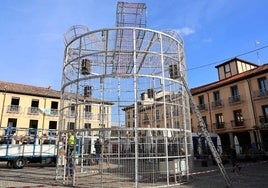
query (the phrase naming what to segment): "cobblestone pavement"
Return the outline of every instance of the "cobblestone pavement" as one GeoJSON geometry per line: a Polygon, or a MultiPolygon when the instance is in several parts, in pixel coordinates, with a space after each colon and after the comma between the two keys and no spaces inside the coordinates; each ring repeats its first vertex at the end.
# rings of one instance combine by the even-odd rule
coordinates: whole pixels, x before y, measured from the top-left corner
{"type": "MultiPolygon", "coordinates": [[[[23,169],[11,169],[6,167],[6,163],[0,162],[0,188],[21,188],[44,187],[53,187],[58,188],[67,187],[61,185],[55,181],[55,167],[51,166],[46,166],[34,165],[26,167],[23,169]]],[[[232,187],[237,188],[261,188],[268,187],[268,161],[260,161],[253,163],[241,163],[242,169],[240,173],[235,173],[231,172],[231,167],[229,163],[225,165],[226,172],[227,172],[232,184],[232,187]]],[[[202,167],[200,162],[196,162],[194,172],[190,177],[190,181],[184,184],[175,187],[186,188],[222,188],[226,187],[226,183],[224,179],[217,166],[213,165],[212,163],[207,166],[209,167],[202,167]]]]}

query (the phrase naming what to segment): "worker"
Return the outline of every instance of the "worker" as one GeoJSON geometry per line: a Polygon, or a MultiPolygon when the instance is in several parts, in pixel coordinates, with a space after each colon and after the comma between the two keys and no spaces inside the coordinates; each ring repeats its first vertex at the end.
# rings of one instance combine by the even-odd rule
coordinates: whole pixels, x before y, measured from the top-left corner
{"type": "Polygon", "coordinates": [[[102,152],[101,149],[102,151],[102,145],[99,139],[97,139],[97,142],[96,140],[94,147],[95,145],[96,157],[96,164],[100,163],[99,162],[99,159],[102,152]]]}
{"type": "Polygon", "coordinates": [[[67,171],[67,176],[71,175],[70,176],[74,175],[73,174],[73,171],[74,163],[72,155],[74,150],[75,144],[75,137],[73,133],[74,132],[69,132],[68,136],[68,140],[67,155],[67,167],[66,165],[67,170],[66,173],[67,171]]]}
{"type": "Polygon", "coordinates": [[[72,132],[69,132],[68,145],[68,154],[72,154],[72,153],[74,149],[75,142],[75,138],[72,132]]]}

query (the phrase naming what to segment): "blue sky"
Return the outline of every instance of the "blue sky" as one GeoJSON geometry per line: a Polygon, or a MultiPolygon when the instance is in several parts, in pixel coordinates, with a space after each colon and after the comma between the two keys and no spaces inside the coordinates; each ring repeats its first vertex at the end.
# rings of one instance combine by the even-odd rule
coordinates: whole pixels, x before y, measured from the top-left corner
{"type": "MultiPolygon", "coordinates": [[[[258,51],[261,64],[268,63],[268,48],[264,47],[268,45],[268,26],[266,18],[268,18],[268,1],[263,0],[166,0],[145,0],[141,1],[128,1],[131,2],[146,2],[148,15],[147,22],[147,28],[163,31],[168,29],[172,29],[180,32],[184,40],[189,84],[189,88],[200,86],[218,80],[217,72],[214,67],[227,59],[252,51],[255,51],[238,57],[258,64],[256,49],[263,48],[258,51]],[[258,45],[254,42],[259,41],[258,45]]],[[[0,80],[45,87],[51,86],[55,89],[60,90],[64,46],[63,37],[65,32],[73,25],[85,25],[92,30],[115,26],[117,0],[1,0],[0,23],[1,23],[0,46],[0,57],[1,69],[0,80]]]]}

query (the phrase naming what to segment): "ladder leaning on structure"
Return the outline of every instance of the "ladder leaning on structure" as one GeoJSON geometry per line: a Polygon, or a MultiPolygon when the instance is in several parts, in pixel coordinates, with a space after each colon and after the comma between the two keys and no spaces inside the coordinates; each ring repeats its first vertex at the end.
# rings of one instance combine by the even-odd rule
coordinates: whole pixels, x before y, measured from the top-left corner
{"type": "Polygon", "coordinates": [[[201,130],[207,142],[213,156],[224,178],[228,187],[232,187],[231,182],[227,173],[223,165],[221,158],[214,145],[208,132],[206,127],[199,110],[193,98],[185,80],[183,77],[180,77],[182,82],[182,84],[185,88],[190,100],[190,104],[198,120],[198,123],[201,130]]]}

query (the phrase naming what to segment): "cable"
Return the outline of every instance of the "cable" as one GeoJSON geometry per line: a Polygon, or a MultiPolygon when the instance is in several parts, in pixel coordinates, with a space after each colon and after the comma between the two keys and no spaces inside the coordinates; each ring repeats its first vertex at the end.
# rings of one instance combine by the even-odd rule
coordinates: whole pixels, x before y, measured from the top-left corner
{"type": "Polygon", "coordinates": [[[268,47],[268,45],[265,45],[265,46],[258,48],[255,49],[250,51],[239,54],[236,56],[235,56],[228,58],[222,60],[207,64],[196,67],[190,68],[185,71],[188,71],[198,69],[209,66],[216,64],[221,64],[219,63],[225,62],[234,58],[237,57],[243,56],[257,51],[264,49],[268,47]]]}

